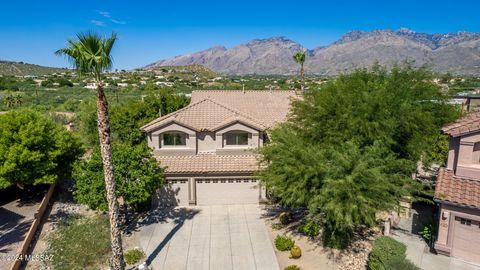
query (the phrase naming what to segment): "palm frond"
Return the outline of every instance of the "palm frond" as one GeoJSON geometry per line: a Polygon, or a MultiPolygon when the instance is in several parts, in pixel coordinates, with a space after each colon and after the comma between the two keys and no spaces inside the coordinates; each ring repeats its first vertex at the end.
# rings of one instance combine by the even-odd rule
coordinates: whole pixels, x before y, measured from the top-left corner
{"type": "Polygon", "coordinates": [[[61,55],[65,56],[76,70],[81,74],[89,74],[96,78],[97,80],[100,79],[101,74],[112,67],[112,59],[111,52],[117,37],[116,33],[112,33],[111,37],[102,37],[96,33],[92,32],[87,32],[83,33],[78,33],[75,39],[69,39],[67,42],[67,47],[59,49],[54,53],[57,55],[61,55]]]}

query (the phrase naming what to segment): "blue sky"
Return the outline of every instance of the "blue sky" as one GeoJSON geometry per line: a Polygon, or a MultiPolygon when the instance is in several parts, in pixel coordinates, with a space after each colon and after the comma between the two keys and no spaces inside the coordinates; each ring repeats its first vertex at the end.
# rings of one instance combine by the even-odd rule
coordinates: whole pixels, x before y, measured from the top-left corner
{"type": "Polygon", "coordinates": [[[285,36],[309,48],[330,44],[342,36],[345,32],[353,30],[394,29],[405,27],[421,32],[438,33],[464,31],[480,31],[480,2],[459,0],[453,1],[410,1],[345,1],[253,1],[249,0],[235,1],[192,1],[188,0],[154,1],[110,1],[104,0],[64,1],[24,1],[5,1],[1,4],[0,29],[0,59],[19,61],[44,65],[64,67],[69,66],[66,60],[52,54],[55,50],[65,45],[65,40],[81,31],[94,30],[101,33],[118,32],[119,39],[114,52],[115,68],[122,69],[129,69],[143,66],[157,60],[204,49],[217,45],[231,47],[255,38],[265,38],[275,36],[285,36]]]}

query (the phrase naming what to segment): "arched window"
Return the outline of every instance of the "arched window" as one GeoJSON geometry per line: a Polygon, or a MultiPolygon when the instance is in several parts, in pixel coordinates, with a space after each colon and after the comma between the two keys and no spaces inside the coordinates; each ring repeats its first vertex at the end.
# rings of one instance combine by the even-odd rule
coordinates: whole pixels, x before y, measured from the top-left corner
{"type": "Polygon", "coordinates": [[[240,131],[234,131],[226,133],[225,138],[226,145],[232,146],[237,145],[248,145],[249,133],[240,131]]]}
{"type": "Polygon", "coordinates": [[[168,133],[163,133],[162,138],[162,145],[165,146],[186,146],[186,134],[181,132],[166,132],[168,133]]]}

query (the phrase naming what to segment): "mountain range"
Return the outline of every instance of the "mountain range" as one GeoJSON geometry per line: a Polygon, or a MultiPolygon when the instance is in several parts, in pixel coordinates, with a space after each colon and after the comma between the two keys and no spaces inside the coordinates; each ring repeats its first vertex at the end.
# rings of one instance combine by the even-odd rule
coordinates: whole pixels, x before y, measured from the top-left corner
{"type": "Polygon", "coordinates": [[[369,67],[376,63],[387,66],[402,62],[406,60],[413,61],[415,66],[427,65],[433,70],[438,72],[468,75],[480,75],[480,33],[474,32],[461,32],[442,34],[430,34],[417,32],[406,28],[395,30],[354,31],[347,33],[337,41],[327,46],[308,49],[300,44],[285,37],[275,37],[264,39],[256,39],[244,44],[229,48],[222,46],[213,47],[205,50],[155,62],[144,67],[148,69],[163,66],[179,66],[195,64],[201,64],[219,73],[228,74],[282,74],[286,75],[298,73],[299,66],[293,60],[292,55],[299,50],[307,50],[307,59],[305,63],[305,70],[307,74],[334,75],[351,71],[356,68],[369,67]]]}

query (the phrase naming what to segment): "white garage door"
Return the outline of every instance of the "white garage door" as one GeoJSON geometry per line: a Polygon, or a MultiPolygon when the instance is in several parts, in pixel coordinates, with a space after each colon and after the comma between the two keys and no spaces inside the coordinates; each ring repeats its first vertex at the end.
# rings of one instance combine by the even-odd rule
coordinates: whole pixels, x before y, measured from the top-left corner
{"type": "Polygon", "coordinates": [[[467,219],[456,217],[455,219],[452,254],[453,256],[467,261],[474,262],[480,262],[480,223],[479,221],[467,219]]]}
{"type": "Polygon", "coordinates": [[[211,205],[234,204],[257,204],[259,201],[259,197],[260,193],[258,180],[252,179],[229,179],[225,180],[209,179],[197,179],[196,184],[197,205],[211,205]]]}
{"type": "Polygon", "coordinates": [[[187,179],[181,180],[167,180],[164,186],[158,190],[156,195],[153,199],[154,206],[186,206],[189,204],[188,183],[187,179]]]}

